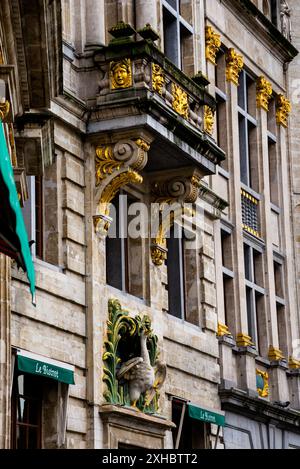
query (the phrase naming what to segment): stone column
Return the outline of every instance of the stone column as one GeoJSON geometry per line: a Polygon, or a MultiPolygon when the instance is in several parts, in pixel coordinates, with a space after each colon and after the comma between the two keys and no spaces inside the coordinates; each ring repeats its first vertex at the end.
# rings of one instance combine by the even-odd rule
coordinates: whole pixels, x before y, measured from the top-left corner
{"type": "Polygon", "coordinates": [[[142,29],[148,22],[156,32],[158,28],[157,7],[157,0],[136,0],[136,30],[142,29]]]}
{"type": "Polygon", "coordinates": [[[9,448],[10,442],[10,400],[11,378],[11,355],[10,332],[10,268],[11,260],[0,253],[0,449],[5,449],[9,448]]]}
{"type": "Polygon", "coordinates": [[[86,0],[86,43],[85,48],[89,50],[93,50],[105,45],[105,17],[104,0],[86,0]]]}

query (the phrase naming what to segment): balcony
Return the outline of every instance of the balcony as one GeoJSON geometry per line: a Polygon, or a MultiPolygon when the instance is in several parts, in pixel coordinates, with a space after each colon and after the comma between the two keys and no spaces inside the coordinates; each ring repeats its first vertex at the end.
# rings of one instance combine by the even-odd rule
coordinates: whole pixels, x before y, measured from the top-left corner
{"type": "Polygon", "coordinates": [[[207,79],[199,73],[196,77],[190,78],[169,61],[154,43],[157,38],[152,30],[146,28],[139,32],[142,40],[133,40],[132,36],[137,33],[128,25],[122,23],[111,29],[110,33],[114,36],[109,45],[95,55],[95,61],[100,69],[99,92],[89,120],[88,133],[91,139],[102,132],[110,135],[126,133],[138,128],[149,133],[152,141],[148,162],[145,168],[146,172],[192,166],[202,170],[202,174],[214,174],[216,165],[225,158],[225,154],[217,145],[208,132],[205,131],[208,109],[212,120],[216,104],[214,99],[206,90],[208,83],[207,79]]]}
{"type": "Polygon", "coordinates": [[[249,233],[258,238],[261,238],[259,224],[258,208],[259,200],[255,197],[243,189],[241,189],[241,194],[242,216],[242,226],[245,231],[249,233]]]}

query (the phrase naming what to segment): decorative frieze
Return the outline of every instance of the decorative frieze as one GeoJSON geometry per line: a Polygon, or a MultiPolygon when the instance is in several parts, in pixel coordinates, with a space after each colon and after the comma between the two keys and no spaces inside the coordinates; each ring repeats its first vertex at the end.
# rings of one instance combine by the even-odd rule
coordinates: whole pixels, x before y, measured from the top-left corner
{"type": "Polygon", "coordinates": [[[291,103],[284,95],[280,94],[277,96],[276,105],[276,120],[278,125],[281,125],[286,128],[288,127],[288,118],[291,111],[291,103]]]}
{"type": "Polygon", "coordinates": [[[263,109],[267,111],[269,110],[269,100],[271,99],[273,91],[272,88],[272,84],[264,77],[262,76],[257,79],[257,88],[256,97],[257,107],[263,109]]]}
{"type": "Polygon", "coordinates": [[[265,398],[269,396],[269,376],[267,372],[259,369],[256,369],[256,375],[257,391],[259,396],[263,398],[265,398]]]}
{"type": "Polygon", "coordinates": [[[242,70],[244,65],[244,61],[243,56],[238,54],[233,48],[231,48],[227,51],[226,58],[226,77],[227,81],[231,81],[233,83],[237,86],[238,86],[239,80],[239,76],[242,70]]]}
{"type": "Polygon", "coordinates": [[[214,122],[215,118],[214,111],[213,109],[206,105],[204,107],[204,131],[209,134],[212,135],[213,133],[214,122]]]}
{"type": "Polygon", "coordinates": [[[220,34],[216,33],[212,27],[211,26],[207,26],[205,31],[206,47],[206,59],[210,61],[212,64],[216,65],[216,57],[219,50],[221,46],[221,38],[220,34]]]}

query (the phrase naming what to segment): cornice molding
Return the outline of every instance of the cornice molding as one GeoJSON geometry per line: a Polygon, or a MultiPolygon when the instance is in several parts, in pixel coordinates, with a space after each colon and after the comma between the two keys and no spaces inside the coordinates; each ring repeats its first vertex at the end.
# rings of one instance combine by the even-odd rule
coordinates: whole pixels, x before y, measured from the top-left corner
{"type": "MultiPolygon", "coordinates": [[[[281,33],[261,11],[249,0],[220,0],[224,5],[237,16],[240,22],[244,22],[245,26],[249,26],[252,31],[255,31],[257,37],[266,42],[270,49],[275,49],[276,52],[280,57],[283,63],[292,61],[294,57],[298,56],[299,51],[294,47],[292,43],[285,38],[281,33]]],[[[210,17],[208,21],[212,21],[210,17]]]]}

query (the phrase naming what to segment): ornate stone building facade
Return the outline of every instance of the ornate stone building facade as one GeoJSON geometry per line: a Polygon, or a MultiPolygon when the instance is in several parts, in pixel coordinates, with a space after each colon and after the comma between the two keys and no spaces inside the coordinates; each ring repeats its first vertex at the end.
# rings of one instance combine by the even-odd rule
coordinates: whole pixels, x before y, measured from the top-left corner
{"type": "Polygon", "coordinates": [[[291,137],[289,133],[290,96],[289,71],[297,51],[290,41],[294,2],[235,0],[34,0],[1,0],[0,21],[1,75],[11,110],[3,122],[29,238],[36,271],[36,307],[32,303],[26,277],[7,257],[1,256],[0,323],[0,446],[4,448],[36,447],[51,448],[163,448],[300,447],[300,398],[297,347],[300,332],[295,277],[291,192],[289,166],[291,137]]]}

